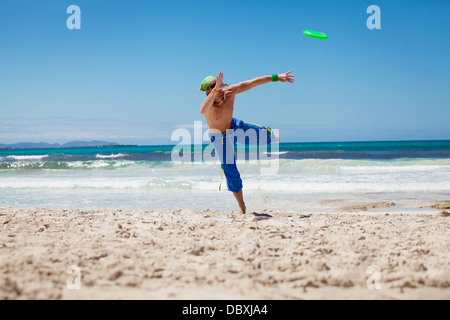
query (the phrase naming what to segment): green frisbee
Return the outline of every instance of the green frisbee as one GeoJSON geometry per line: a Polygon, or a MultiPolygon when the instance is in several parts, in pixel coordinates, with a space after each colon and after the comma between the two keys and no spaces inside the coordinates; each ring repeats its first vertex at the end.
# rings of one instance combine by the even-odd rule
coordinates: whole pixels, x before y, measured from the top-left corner
{"type": "Polygon", "coordinates": [[[303,33],[308,36],[324,40],[328,39],[328,35],[327,35],[324,33],[319,32],[310,30],[304,30],[303,33]]]}

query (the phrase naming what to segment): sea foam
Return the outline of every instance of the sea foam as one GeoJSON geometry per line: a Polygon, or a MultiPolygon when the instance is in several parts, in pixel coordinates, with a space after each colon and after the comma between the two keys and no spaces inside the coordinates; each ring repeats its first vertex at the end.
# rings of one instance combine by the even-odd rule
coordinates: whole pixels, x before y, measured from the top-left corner
{"type": "Polygon", "coordinates": [[[48,155],[11,155],[6,157],[7,159],[11,159],[21,161],[31,160],[34,161],[41,160],[48,157],[48,155]]]}
{"type": "Polygon", "coordinates": [[[96,158],[103,159],[112,159],[119,158],[127,156],[128,155],[120,153],[118,154],[104,155],[98,154],[97,153],[96,158]]]}

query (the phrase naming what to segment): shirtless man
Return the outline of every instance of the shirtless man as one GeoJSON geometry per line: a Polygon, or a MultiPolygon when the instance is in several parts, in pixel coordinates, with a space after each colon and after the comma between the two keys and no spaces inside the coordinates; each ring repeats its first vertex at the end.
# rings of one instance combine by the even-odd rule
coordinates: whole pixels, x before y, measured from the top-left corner
{"type": "Polygon", "coordinates": [[[221,71],[217,77],[209,76],[204,79],[199,89],[206,92],[207,97],[201,105],[199,112],[205,116],[210,132],[211,141],[214,145],[217,153],[221,162],[221,167],[226,178],[228,190],[233,193],[238,203],[240,209],[240,213],[245,214],[246,208],[242,191],[242,181],[236,166],[236,159],[234,149],[234,140],[231,131],[241,129],[245,132],[250,129],[257,131],[257,143],[271,143],[273,140],[278,143],[279,139],[274,134],[272,138],[272,130],[268,127],[252,124],[233,118],[234,101],[237,94],[247,91],[257,86],[276,81],[294,83],[294,76],[289,74],[293,71],[282,74],[264,76],[229,86],[223,83],[223,74],[221,71]],[[260,139],[260,132],[263,132],[260,139]]]}

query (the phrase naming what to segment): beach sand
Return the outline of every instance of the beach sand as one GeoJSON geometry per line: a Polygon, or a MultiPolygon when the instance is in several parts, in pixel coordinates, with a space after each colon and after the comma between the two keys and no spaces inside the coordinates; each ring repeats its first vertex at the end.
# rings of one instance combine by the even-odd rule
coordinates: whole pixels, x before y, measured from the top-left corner
{"type": "Polygon", "coordinates": [[[0,209],[0,299],[251,299],[450,299],[450,250],[449,215],[442,212],[442,207],[436,208],[435,214],[389,214],[369,211],[373,206],[366,206],[365,211],[356,213],[350,209],[346,212],[306,215],[296,212],[266,210],[244,215],[228,211],[162,210],[148,211],[60,209],[0,209]]]}

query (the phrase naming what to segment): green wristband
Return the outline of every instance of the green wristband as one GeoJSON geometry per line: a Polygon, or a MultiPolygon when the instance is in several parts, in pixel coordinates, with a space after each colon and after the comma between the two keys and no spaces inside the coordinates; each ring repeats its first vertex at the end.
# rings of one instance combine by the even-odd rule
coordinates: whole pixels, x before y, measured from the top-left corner
{"type": "Polygon", "coordinates": [[[272,77],[272,82],[277,82],[278,80],[278,75],[277,74],[273,74],[272,77]]]}

